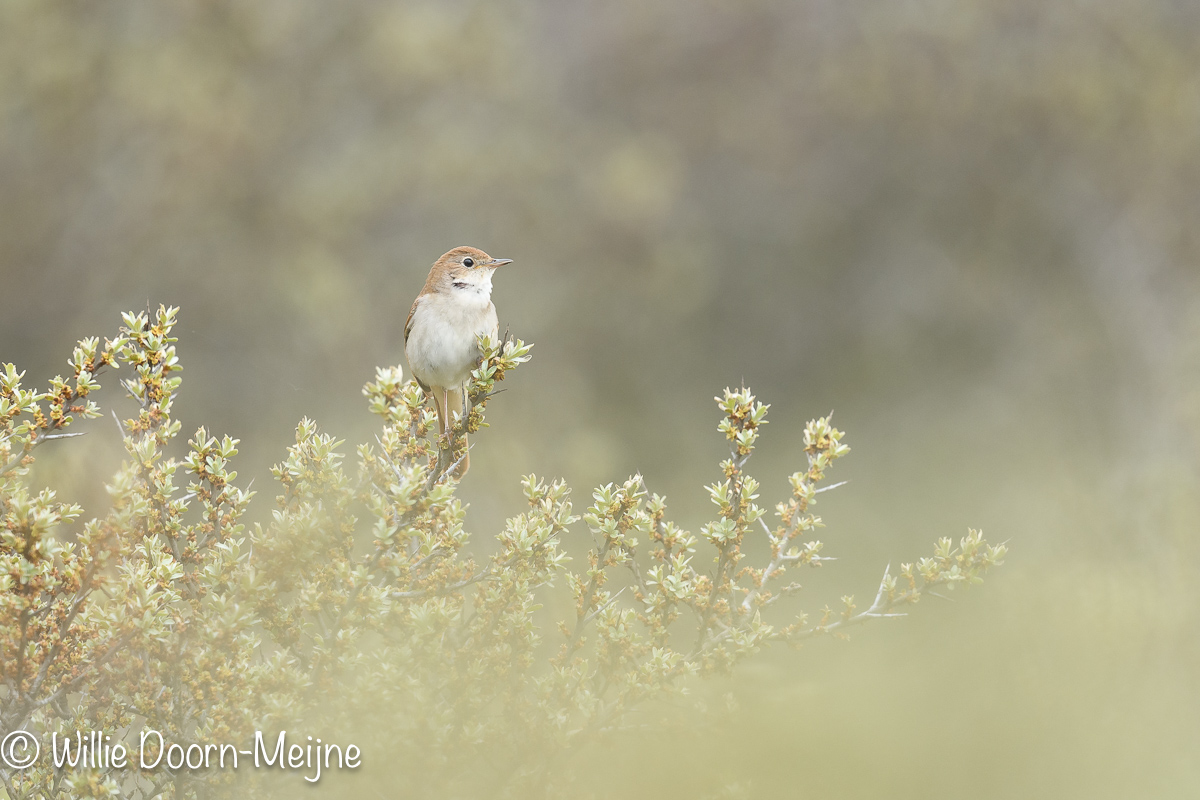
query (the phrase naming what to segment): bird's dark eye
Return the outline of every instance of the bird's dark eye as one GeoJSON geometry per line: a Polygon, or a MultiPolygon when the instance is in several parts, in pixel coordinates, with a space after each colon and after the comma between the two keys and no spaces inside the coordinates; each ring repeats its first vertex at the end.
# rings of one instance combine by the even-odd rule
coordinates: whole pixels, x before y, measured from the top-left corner
{"type": "Polygon", "coordinates": [[[465,267],[469,268],[474,266],[474,261],[471,257],[467,257],[463,259],[462,264],[465,267]]]}

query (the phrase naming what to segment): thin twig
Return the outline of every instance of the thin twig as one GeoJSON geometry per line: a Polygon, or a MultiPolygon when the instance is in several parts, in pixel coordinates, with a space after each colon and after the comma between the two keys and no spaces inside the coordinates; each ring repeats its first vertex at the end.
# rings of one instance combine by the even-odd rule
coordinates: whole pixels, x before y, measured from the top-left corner
{"type": "Polygon", "coordinates": [[[87,435],[87,431],[82,431],[78,432],[70,432],[44,435],[38,438],[38,442],[50,441],[60,439],[73,438],[87,435]]]}
{"type": "Polygon", "coordinates": [[[583,625],[589,622],[601,613],[616,603],[619,598],[624,592],[627,587],[620,590],[607,601],[603,605],[599,606],[586,616],[583,621],[583,625]]]}

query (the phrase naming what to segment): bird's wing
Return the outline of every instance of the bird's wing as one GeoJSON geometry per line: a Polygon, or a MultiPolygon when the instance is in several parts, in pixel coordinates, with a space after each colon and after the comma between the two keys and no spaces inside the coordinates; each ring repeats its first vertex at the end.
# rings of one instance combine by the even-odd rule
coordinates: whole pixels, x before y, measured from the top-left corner
{"type": "MultiPolygon", "coordinates": [[[[406,354],[407,356],[407,344],[413,327],[415,315],[421,296],[418,296],[411,308],[405,324],[404,333],[404,339],[406,354]]],[[[428,394],[431,393],[431,388],[413,374],[413,376],[422,390],[428,394]]],[[[410,357],[410,370],[412,362],[410,357]]]]}
{"type": "Polygon", "coordinates": [[[407,318],[404,330],[404,340],[406,346],[414,323],[415,312],[420,301],[420,295],[414,301],[407,318]]]}

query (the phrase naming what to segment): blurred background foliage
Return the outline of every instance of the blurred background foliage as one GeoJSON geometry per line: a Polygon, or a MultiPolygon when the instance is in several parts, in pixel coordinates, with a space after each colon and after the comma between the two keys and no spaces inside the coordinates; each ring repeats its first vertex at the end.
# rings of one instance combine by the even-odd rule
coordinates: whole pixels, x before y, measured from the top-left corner
{"type": "MultiPolygon", "coordinates": [[[[402,361],[402,323],[432,261],[451,246],[468,243],[517,262],[499,274],[494,296],[503,326],[536,345],[534,359],[490,408],[462,493],[472,504],[469,527],[485,538],[522,505],[517,476],[532,471],[567,478],[582,503],[590,486],[640,471],[693,531],[710,513],[703,489],[724,451],[711,396],[745,380],[773,410],[752,468],[770,504],[786,496],[785,475],[800,467],[803,422],[832,408],[854,451],[839,472],[851,485],[821,499],[832,567],[807,577],[813,609],[847,591],[870,596],[884,565],[923,555],[932,539],[981,526],[991,541],[1010,541],[1008,565],[979,590],[837,642],[772,653],[707,691],[737,701],[721,727],[634,736],[580,754],[581,793],[627,797],[702,795],[729,784],[761,797],[1193,797],[1200,788],[1200,605],[1197,600],[1200,460],[1200,5],[1179,0],[864,0],[619,0],[609,3],[308,1],[105,3],[11,0],[0,6],[0,357],[29,370],[27,383],[45,382],[82,335],[114,335],[119,311],[162,302],[182,305],[178,351],[186,367],[178,417],[242,439],[239,472],[265,478],[304,414],[354,442],[374,430],[359,391],[378,365],[402,361]]],[[[103,510],[102,482],[122,455],[117,426],[99,419],[75,446],[40,452],[39,470],[70,499],[103,510]]],[[[331,794],[386,780],[386,758],[367,759],[361,777],[322,785],[331,794]]]]}

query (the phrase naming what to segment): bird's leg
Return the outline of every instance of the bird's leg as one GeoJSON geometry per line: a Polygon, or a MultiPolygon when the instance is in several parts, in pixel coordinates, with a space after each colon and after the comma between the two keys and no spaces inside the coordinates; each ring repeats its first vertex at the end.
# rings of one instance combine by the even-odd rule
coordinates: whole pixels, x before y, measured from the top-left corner
{"type": "Polygon", "coordinates": [[[464,429],[463,440],[463,445],[464,449],[461,464],[457,476],[460,480],[466,473],[469,467],[469,444],[467,430],[467,426],[471,403],[469,391],[465,387],[461,390],[462,396],[462,417],[464,429]]]}
{"type": "Polygon", "coordinates": [[[432,395],[438,415],[439,431],[437,470],[439,474],[443,473],[449,464],[450,451],[443,449],[441,439],[442,435],[447,435],[450,430],[448,400],[448,391],[443,387],[431,387],[432,395]]]}
{"type": "Polygon", "coordinates": [[[445,433],[447,427],[444,400],[445,400],[443,387],[430,387],[429,396],[434,403],[438,418],[438,426],[439,434],[445,433]]]}
{"type": "MultiPolygon", "coordinates": [[[[454,477],[461,478],[466,472],[467,459],[465,455],[460,459],[455,460],[457,425],[454,424],[451,409],[455,409],[465,413],[464,397],[464,390],[461,386],[447,391],[447,418],[450,425],[450,443],[448,463],[454,467],[454,477]]],[[[466,417],[464,413],[459,419],[463,426],[463,447],[467,445],[465,429],[466,417]]]]}

